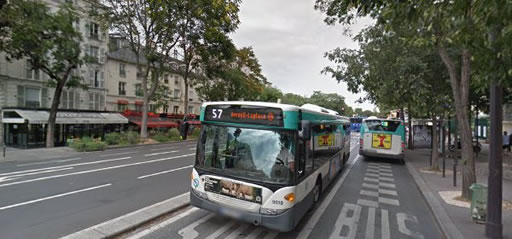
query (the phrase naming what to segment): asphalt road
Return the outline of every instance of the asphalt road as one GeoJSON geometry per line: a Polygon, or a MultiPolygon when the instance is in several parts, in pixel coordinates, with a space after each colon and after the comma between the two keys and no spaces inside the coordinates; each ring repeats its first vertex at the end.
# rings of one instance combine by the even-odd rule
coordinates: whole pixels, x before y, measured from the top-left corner
{"type": "Polygon", "coordinates": [[[379,238],[441,238],[440,232],[412,177],[405,166],[384,159],[366,159],[358,155],[358,137],[353,137],[352,144],[351,159],[341,175],[329,187],[323,194],[321,202],[303,218],[295,230],[287,233],[280,233],[266,229],[219,216],[204,210],[190,207],[185,209],[180,213],[168,219],[151,226],[140,229],[130,235],[122,236],[129,239],[142,238],[146,239],[175,238],[197,239],[230,238],[262,238],[266,239],[279,238],[309,238],[313,239],[322,238],[364,238],[368,239],[379,238]]]}
{"type": "Polygon", "coordinates": [[[55,155],[55,159],[47,159],[43,161],[11,162],[0,163],[0,238],[56,238],[70,234],[184,193],[189,191],[190,172],[194,158],[196,143],[191,141],[168,144],[151,145],[109,150],[101,152],[86,153],[74,158],[65,158],[55,155]]]}

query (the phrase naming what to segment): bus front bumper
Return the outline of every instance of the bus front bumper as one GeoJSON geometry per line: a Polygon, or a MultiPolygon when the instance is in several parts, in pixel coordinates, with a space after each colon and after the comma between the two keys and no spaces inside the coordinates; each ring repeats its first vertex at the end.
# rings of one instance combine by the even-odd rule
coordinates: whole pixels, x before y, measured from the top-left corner
{"type": "Polygon", "coordinates": [[[268,215],[243,211],[238,209],[233,208],[229,208],[231,212],[235,211],[237,215],[234,217],[232,213],[227,213],[225,206],[222,206],[200,197],[194,193],[194,190],[191,190],[190,197],[190,205],[216,213],[224,216],[231,217],[249,223],[256,225],[260,225],[265,227],[271,229],[282,232],[287,232],[293,230],[295,226],[295,217],[293,208],[290,209],[280,214],[276,215],[268,215]]]}

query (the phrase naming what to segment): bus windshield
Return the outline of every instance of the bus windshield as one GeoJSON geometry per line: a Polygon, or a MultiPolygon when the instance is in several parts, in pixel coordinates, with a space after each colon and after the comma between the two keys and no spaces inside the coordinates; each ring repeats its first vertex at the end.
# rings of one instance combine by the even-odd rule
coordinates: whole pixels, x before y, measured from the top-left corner
{"type": "Polygon", "coordinates": [[[400,122],[398,121],[382,120],[366,120],[365,123],[367,126],[368,130],[373,131],[378,131],[395,132],[398,127],[400,124],[400,122]]]}
{"type": "Polygon", "coordinates": [[[293,178],[294,166],[294,135],[292,131],[254,129],[213,125],[204,125],[203,131],[200,141],[198,156],[196,160],[196,168],[207,170],[223,175],[227,176],[231,175],[252,180],[273,183],[291,183],[293,178]]]}

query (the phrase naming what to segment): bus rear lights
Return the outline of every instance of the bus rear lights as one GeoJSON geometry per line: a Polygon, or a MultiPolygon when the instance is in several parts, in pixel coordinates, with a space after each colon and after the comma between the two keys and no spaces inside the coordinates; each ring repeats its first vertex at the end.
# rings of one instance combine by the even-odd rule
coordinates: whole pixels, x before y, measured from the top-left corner
{"type": "Polygon", "coordinates": [[[364,147],[363,146],[363,139],[361,137],[360,142],[360,148],[364,147]]]}
{"type": "Polygon", "coordinates": [[[294,202],[295,197],[294,193],[290,193],[284,196],[285,201],[286,200],[290,202],[294,202]]]}
{"type": "Polygon", "coordinates": [[[404,153],[406,146],[405,142],[403,142],[401,143],[402,153],[403,151],[404,153]]]}

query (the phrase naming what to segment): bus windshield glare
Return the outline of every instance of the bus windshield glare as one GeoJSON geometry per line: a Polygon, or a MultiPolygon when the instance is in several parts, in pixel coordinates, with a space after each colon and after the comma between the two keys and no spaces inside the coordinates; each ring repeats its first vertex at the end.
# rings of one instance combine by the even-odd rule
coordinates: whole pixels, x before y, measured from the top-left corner
{"type": "Polygon", "coordinates": [[[395,132],[396,130],[400,124],[401,123],[397,121],[381,120],[366,120],[365,122],[367,126],[368,130],[373,131],[378,131],[395,132]]]}
{"type": "Polygon", "coordinates": [[[232,127],[213,125],[204,125],[199,147],[199,153],[196,162],[196,167],[202,169],[224,175],[230,175],[242,178],[270,183],[278,183],[287,184],[292,182],[294,169],[294,136],[293,132],[281,130],[268,130],[232,127]]]}

